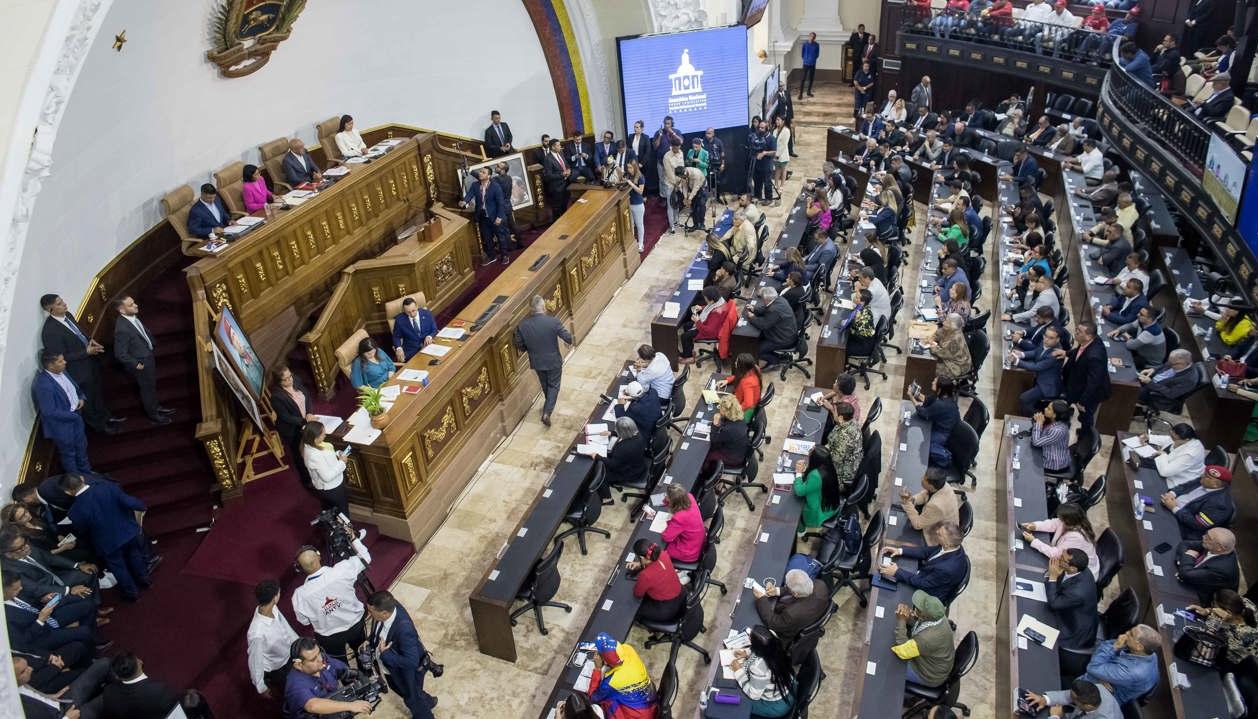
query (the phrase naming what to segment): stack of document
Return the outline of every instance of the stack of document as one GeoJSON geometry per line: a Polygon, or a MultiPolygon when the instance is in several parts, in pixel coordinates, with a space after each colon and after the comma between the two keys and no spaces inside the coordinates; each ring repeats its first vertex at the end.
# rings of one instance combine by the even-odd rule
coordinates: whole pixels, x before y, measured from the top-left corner
{"type": "Polygon", "coordinates": [[[587,456],[595,456],[606,457],[611,445],[611,439],[609,435],[609,425],[605,423],[591,423],[586,425],[584,441],[578,444],[576,449],[577,453],[587,456]]]}
{"type": "Polygon", "coordinates": [[[335,416],[323,415],[315,415],[317,421],[318,421],[323,425],[325,433],[333,433],[343,422],[341,418],[335,416]]]}
{"type": "Polygon", "coordinates": [[[235,223],[242,226],[249,227],[265,222],[264,218],[254,216],[250,215],[246,215],[237,219],[235,223]]]}
{"type": "Polygon", "coordinates": [[[459,340],[464,338],[467,334],[467,331],[461,327],[445,327],[437,333],[437,337],[443,339],[459,340]]]}
{"type": "Polygon", "coordinates": [[[426,386],[428,382],[429,375],[428,371],[409,368],[405,368],[397,375],[396,379],[405,382],[416,382],[426,386]]]}
{"type": "Polygon", "coordinates": [[[329,168],[323,172],[325,177],[339,177],[349,174],[349,169],[343,165],[329,168]]]}
{"type": "Polygon", "coordinates": [[[687,290],[703,290],[704,286],[704,278],[698,278],[696,279],[687,279],[687,290]]]}
{"type": "Polygon", "coordinates": [[[421,352],[428,355],[439,358],[443,357],[449,353],[452,348],[450,346],[433,343],[422,348],[421,352]]]}
{"type": "Polygon", "coordinates": [[[240,224],[234,224],[223,228],[222,234],[226,237],[234,237],[243,233],[249,229],[247,226],[240,224]]]}
{"type": "Polygon", "coordinates": [[[783,450],[789,453],[799,455],[808,455],[815,445],[815,442],[793,438],[788,438],[784,441],[783,450]]]}
{"type": "Polygon", "coordinates": [[[650,531],[657,533],[662,533],[667,526],[667,524],[672,515],[669,512],[657,511],[652,520],[650,527],[650,531]]]}
{"type": "Polygon", "coordinates": [[[665,319],[678,319],[681,311],[680,304],[676,302],[665,302],[662,315],[665,319]]]}
{"type": "Polygon", "coordinates": [[[383,431],[373,428],[369,423],[362,425],[355,425],[348,431],[344,434],[343,439],[348,442],[361,445],[368,445],[375,441],[383,431]]]}

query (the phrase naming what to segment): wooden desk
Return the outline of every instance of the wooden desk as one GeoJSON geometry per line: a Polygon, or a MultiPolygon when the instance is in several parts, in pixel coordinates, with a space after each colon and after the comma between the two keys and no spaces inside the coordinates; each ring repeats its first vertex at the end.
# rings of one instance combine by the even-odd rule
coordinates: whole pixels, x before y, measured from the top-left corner
{"type": "MultiPolygon", "coordinates": [[[[1221,341],[1213,328],[1213,321],[1203,315],[1185,315],[1182,302],[1188,298],[1207,300],[1208,295],[1187,252],[1180,247],[1160,247],[1153,252],[1151,262],[1165,271],[1168,282],[1166,290],[1156,300],[1165,310],[1164,326],[1172,327],[1180,337],[1180,346],[1192,352],[1195,361],[1204,362],[1211,377],[1216,373],[1216,358],[1236,352],[1221,341]],[[1201,336],[1208,331],[1210,337],[1201,336]]],[[[1192,394],[1186,402],[1196,430],[1205,445],[1218,444],[1233,452],[1240,448],[1254,405],[1251,401],[1213,384],[1208,388],[1192,394]]]]}
{"type": "MultiPolygon", "coordinates": [[[[624,561],[618,561],[607,578],[604,591],[593,605],[593,613],[569,652],[554,688],[542,706],[539,719],[547,719],[551,709],[571,693],[586,661],[586,653],[578,649],[581,643],[592,643],[599,633],[605,632],[620,641],[624,641],[635,619],[641,600],[633,595],[634,580],[627,576],[624,567],[636,541],[641,538],[658,539],[659,535],[649,530],[652,522],[643,515],[638,521],[620,554],[624,561]]],[[[710,422],[715,409],[699,398],[697,403],[661,484],[672,483],[692,491],[709,448],[709,441],[695,436],[694,430],[698,422],[710,422]]],[[[706,386],[711,387],[718,378],[716,373],[709,378],[706,386]]]]}
{"type": "Polygon", "coordinates": [[[1233,471],[1234,479],[1231,486],[1231,494],[1236,507],[1236,517],[1231,528],[1237,539],[1237,545],[1243,549],[1237,553],[1242,574],[1246,577],[1258,577],[1258,552],[1254,551],[1258,544],[1258,512],[1258,471],[1250,470],[1251,466],[1258,467],[1258,451],[1251,449],[1241,449],[1235,456],[1233,471]]]}
{"type": "Polygon", "coordinates": [[[971,169],[979,174],[980,182],[976,188],[971,188],[971,192],[986,198],[994,197],[997,192],[997,180],[1001,171],[1007,171],[1009,163],[998,158],[971,148],[960,148],[971,160],[971,169]]]}
{"type": "Polygon", "coordinates": [[[524,355],[513,346],[514,329],[527,312],[534,295],[545,297],[548,311],[568,324],[577,342],[583,340],[609,298],[637,266],[638,255],[629,222],[627,193],[592,188],[453,320],[471,331],[438,365],[429,365],[430,356],[418,353],[405,366],[430,372],[429,385],[418,395],[402,395],[390,411],[387,427],[370,445],[360,446],[350,458],[346,473],[352,504],[371,509],[372,519],[387,535],[407,538],[420,546],[434,530],[497,440],[512,431],[540,391],[524,355]]]}
{"type": "Polygon", "coordinates": [[[852,262],[866,246],[863,229],[873,230],[873,225],[864,220],[858,226],[859,231],[851,233],[852,237],[843,250],[844,254],[838,260],[832,273],[833,291],[829,307],[821,321],[821,328],[816,347],[815,381],[818,386],[828,388],[832,387],[838,375],[842,373],[846,365],[846,348],[848,333],[844,326],[855,309],[850,306],[854,284],[850,278],[851,270],[861,266],[858,262],[852,262]]]}
{"type": "Polygon", "coordinates": [[[864,139],[856,133],[853,129],[839,126],[833,126],[827,129],[826,157],[835,157],[842,153],[848,155],[855,155],[860,153],[865,145],[864,139]]]}
{"type": "MultiPolygon", "coordinates": [[[[936,284],[940,271],[939,253],[943,245],[930,223],[931,219],[946,220],[948,214],[936,208],[936,204],[949,195],[949,187],[942,181],[943,174],[937,172],[933,177],[933,185],[924,218],[923,247],[917,285],[913,287],[905,287],[905,308],[911,310],[909,322],[923,320],[922,310],[935,308],[936,284]]],[[[903,386],[906,390],[915,381],[923,388],[930,388],[936,376],[936,357],[915,339],[910,337],[906,327],[902,340],[905,351],[905,366],[903,386]]]]}
{"type": "Polygon", "coordinates": [[[998,495],[1003,501],[1005,511],[997,513],[997,537],[1003,551],[997,551],[998,573],[1007,589],[1000,597],[996,639],[997,691],[998,701],[1007,701],[1007,716],[1016,716],[1017,688],[1023,688],[1037,693],[1065,688],[1061,677],[1057,647],[1050,649],[1017,633],[1017,627],[1023,615],[1029,615],[1050,626],[1059,626],[1059,619],[1047,603],[1014,595],[1014,580],[1019,577],[1043,582],[1048,564],[1045,556],[1022,541],[1019,528],[1022,523],[1047,519],[1048,514],[1041,452],[1032,447],[1029,436],[1031,421],[1024,417],[1008,416],[1005,421],[998,458],[998,495]]]}
{"type": "MultiPolygon", "coordinates": [[[[861,656],[865,669],[861,682],[855,689],[851,715],[855,719],[883,719],[889,715],[888,707],[895,708],[890,715],[896,715],[903,696],[907,664],[892,652],[896,622],[895,611],[899,604],[911,605],[911,597],[915,590],[906,582],[899,582],[895,592],[871,585],[861,656]]],[[[912,528],[899,506],[899,491],[901,487],[916,491],[928,465],[930,423],[917,417],[912,402],[903,399],[899,407],[900,419],[898,423],[891,463],[884,475],[894,484],[881,492],[880,510],[886,525],[881,545],[875,550],[873,566],[876,570],[882,547],[924,546],[924,539],[921,532],[912,528]]],[[[896,560],[899,567],[916,572],[918,561],[899,556],[896,560]]]]}
{"type": "Polygon", "coordinates": [[[1128,174],[1133,187],[1133,196],[1144,200],[1148,205],[1143,217],[1153,244],[1162,247],[1172,247],[1177,245],[1179,240],[1179,232],[1169,208],[1166,197],[1160,187],[1141,173],[1133,171],[1128,174]]]}
{"type": "Polygon", "coordinates": [[[1000,301],[992,303],[1000,331],[997,341],[1000,361],[996,366],[997,399],[993,412],[997,418],[1020,413],[1020,395],[1034,386],[1035,374],[1021,367],[1011,366],[1012,343],[1010,339],[1011,332],[1018,329],[1027,330],[1026,326],[1000,320],[999,316],[1007,309],[1010,302],[1008,294],[1014,287],[1019,266],[1010,259],[1012,251],[1008,243],[1017,238],[1018,234],[1011,221],[1007,218],[1009,210],[1018,203],[1018,192],[1016,183],[1012,181],[1000,181],[998,200],[993,209],[993,237],[988,239],[995,245],[996,259],[995,271],[999,273],[1000,301]]]}
{"type": "Polygon", "coordinates": [[[845,176],[850,176],[858,189],[865,188],[863,192],[854,193],[849,199],[849,205],[855,209],[860,209],[869,189],[871,173],[859,165],[847,158],[836,156],[831,156],[829,162],[845,176]]]}
{"type": "Polygon", "coordinates": [[[907,154],[903,155],[905,163],[913,170],[913,180],[912,184],[914,201],[925,203],[929,202],[934,186],[934,175],[936,170],[933,166],[915,159],[907,154]]]}
{"type": "MultiPolygon", "coordinates": [[[[569,449],[515,528],[507,536],[494,564],[489,567],[469,598],[478,647],[482,653],[512,662],[518,659],[510,616],[517,595],[530,579],[535,565],[551,549],[552,541],[572,503],[581,493],[589,480],[594,464],[593,459],[576,453],[577,445],[584,442],[585,434],[583,426],[573,440],[569,449]]],[[[627,362],[609,384],[605,394],[610,397],[617,397],[621,386],[633,380],[628,369],[631,363],[627,362]]],[[[609,403],[599,400],[590,414],[587,423],[602,422],[609,403]]]]}
{"type": "Polygon", "coordinates": [[[1119,574],[1121,586],[1133,589],[1145,608],[1143,621],[1158,630],[1162,637],[1161,679],[1152,699],[1144,709],[1146,716],[1158,718],[1207,719],[1229,716],[1219,675],[1216,670],[1177,659],[1173,653],[1174,642],[1183,632],[1185,621],[1173,612],[1199,602],[1195,591],[1177,581],[1174,549],[1158,555],[1152,549],[1164,542],[1175,548],[1181,540],[1178,522],[1157,500],[1167,489],[1167,483],[1151,468],[1136,469],[1123,460],[1122,440],[1134,435],[1120,430],[1116,437],[1107,474],[1109,481],[1106,494],[1107,516],[1124,549],[1126,561],[1119,574]],[[1142,520],[1137,521],[1133,512],[1133,498],[1138,494],[1155,503],[1155,511],[1146,510],[1142,520]],[[1191,686],[1182,687],[1170,680],[1177,672],[1184,674],[1191,686]]]}
{"type": "MultiPolygon", "coordinates": [[[[750,552],[751,556],[746,572],[740,577],[736,574],[738,586],[731,580],[728,587],[738,596],[730,613],[730,630],[742,631],[761,623],[753,591],[745,586],[745,578],[752,578],[761,583],[770,576],[782,587],[787,563],[795,549],[795,540],[802,504],[790,486],[775,488],[769,501],[765,504],[750,552]]],[[[810,395],[821,390],[815,386],[802,390],[793,420],[790,436],[816,444],[821,442],[827,416],[827,411],[807,401],[810,395]],[[799,427],[806,428],[801,432],[795,431],[799,427]]],[[[744,719],[751,716],[751,705],[747,700],[734,705],[709,702],[702,715],[707,719],[744,719]]],[[[740,689],[736,681],[724,679],[719,661],[714,661],[707,691],[722,690],[726,693],[739,693],[740,689]]],[[[787,472],[792,472],[796,461],[807,456],[781,451],[777,466],[787,472]]],[[[714,657],[723,646],[724,637],[710,633],[708,644],[714,657]]]]}

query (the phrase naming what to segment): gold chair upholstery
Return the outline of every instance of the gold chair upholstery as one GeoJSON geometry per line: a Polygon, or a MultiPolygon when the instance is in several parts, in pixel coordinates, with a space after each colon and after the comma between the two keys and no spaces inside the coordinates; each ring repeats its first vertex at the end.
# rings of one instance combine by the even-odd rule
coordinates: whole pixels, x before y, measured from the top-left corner
{"type": "Polygon", "coordinates": [[[259,148],[262,166],[271,178],[273,186],[273,190],[276,195],[284,194],[292,190],[291,186],[285,182],[282,167],[283,156],[288,150],[288,138],[281,138],[262,144],[259,148]]]}
{"type": "Polygon", "coordinates": [[[402,312],[403,302],[408,298],[413,298],[421,308],[426,308],[426,298],[423,292],[415,292],[398,298],[385,303],[384,309],[390,332],[392,332],[394,325],[394,318],[402,312]]]}
{"type": "Polygon", "coordinates": [[[214,183],[227,208],[235,215],[247,214],[243,201],[242,191],[244,162],[236,161],[225,166],[213,174],[214,183]]]}
{"type": "Polygon", "coordinates": [[[362,339],[370,338],[365,329],[360,328],[350,335],[350,337],[337,347],[334,353],[340,368],[347,378],[350,377],[352,363],[357,355],[357,348],[362,339]]]}
{"type": "Polygon", "coordinates": [[[191,205],[195,200],[195,196],[191,187],[184,185],[164,195],[160,203],[162,212],[181,240],[181,245],[185,254],[191,254],[190,250],[202,244],[202,239],[191,237],[188,233],[188,217],[191,205]]]}
{"type": "Polygon", "coordinates": [[[317,140],[323,152],[327,164],[339,163],[343,159],[335,141],[335,136],[339,130],[340,116],[335,116],[319,123],[315,127],[317,140]]]}

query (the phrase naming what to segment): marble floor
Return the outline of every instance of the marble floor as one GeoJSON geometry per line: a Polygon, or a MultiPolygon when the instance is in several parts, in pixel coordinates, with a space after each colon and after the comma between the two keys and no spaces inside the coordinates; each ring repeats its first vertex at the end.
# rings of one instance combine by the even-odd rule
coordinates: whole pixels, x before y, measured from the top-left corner
{"type": "MultiPolygon", "coordinates": [[[[566,361],[559,403],[550,428],[542,427],[534,411],[492,454],[440,530],[416,556],[391,589],[415,619],[426,645],[447,668],[444,678],[429,681],[428,689],[440,697],[439,717],[537,717],[579,630],[585,625],[627,535],[628,513],[623,503],[606,509],[598,525],[612,532],[612,540],[592,536],[589,556],[582,556],[570,541],[560,566],[563,582],[556,600],[571,604],[574,611],[545,610],[549,634],[543,637],[526,617],[514,631],[520,657],[514,665],[477,652],[467,597],[563,452],[612,376],[649,335],[649,321],[692,258],[700,237],[666,235],[611,301],[590,334],[566,361]]],[[[976,667],[964,681],[961,696],[977,717],[996,717],[994,632],[1003,579],[997,575],[995,462],[1002,422],[994,419],[982,442],[977,487],[971,494],[977,522],[965,545],[974,565],[971,585],[953,610],[959,636],[972,629],[978,633],[981,649],[976,667]]],[[[861,680],[865,614],[850,591],[837,595],[840,606],[819,646],[826,678],[810,713],[816,717],[849,717],[852,687],[861,680]]],[[[804,177],[817,176],[824,160],[826,126],[851,118],[851,88],[834,83],[818,83],[815,96],[797,104],[795,176],[784,187],[784,197],[794,197],[804,177]]],[[[758,517],[737,500],[726,505],[727,524],[714,577],[736,583],[745,572],[758,517]]],[[[765,456],[777,455],[797,399],[807,382],[794,371],[785,382],[772,375],[780,400],[769,407],[770,442],[765,456]]],[[[674,715],[697,716],[697,701],[711,673],[695,652],[682,648],[678,662],[680,689],[674,715]]],[[[894,405],[902,396],[904,356],[891,353],[887,377],[861,393],[865,407],[877,396],[894,405]]],[[[708,592],[704,615],[717,618],[700,642],[711,647],[721,635],[735,595],[708,592]]],[[[989,361],[980,384],[980,397],[992,407],[999,359],[989,361]]],[[[640,650],[650,672],[657,680],[667,658],[667,645],[640,650]]],[[[884,468],[889,463],[896,412],[885,412],[877,424],[884,438],[884,468]]],[[[391,694],[373,717],[405,716],[400,703],[391,694]]],[[[773,238],[792,202],[784,201],[781,207],[767,208],[773,238]]],[[[904,286],[913,287],[922,244],[915,240],[904,286]]],[[[640,648],[645,633],[636,628],[626,640],[640,648]]],[[[897,716],[898,697],[888,697],[886,717],[897,716]]],[[[695,372],[687,396],[692,398],[704,372],[695,372]]],[[[1108,462],[1104,453],[1091,464],[1093,475],[1108,462]]],[[[995,281],[988,272],[986,297],[995,296],[995,281]]],[[[772,462],[762,467],[763,481],[769,481],[772,462]]],[[[1093,516],[1099,532],[1106,523],[1101,515],[1093,516]]]]}

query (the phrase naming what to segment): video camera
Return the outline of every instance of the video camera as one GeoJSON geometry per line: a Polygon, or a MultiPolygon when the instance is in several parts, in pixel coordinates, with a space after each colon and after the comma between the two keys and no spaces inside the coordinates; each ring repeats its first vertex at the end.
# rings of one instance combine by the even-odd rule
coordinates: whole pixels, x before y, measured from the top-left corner
{"type": "MultiPolygon", "coordinates": [[[[327,698],[337,701],[349,702],[358,701],[364,701],[369,703],[373,711],[377,708],[381,701],[381,695],[388,692],[386,686],[379,677],[371,675],[363,675],[351,670],[347,675],[348,681],[342,688],[327,698]]],[[[347,712],[332,715],[338,719],[343,715],[346,719],[350,719],[353,715],[347,712]]]]}
{"type": "Polygon", "coordinates": [[[353,544],[356,534],[351,522],[335,508],[330,508],[322,511],[311,523],[324,531],[328,561],[332,564],[355,555],[353,544]]]}

